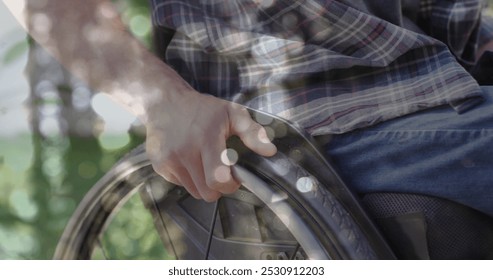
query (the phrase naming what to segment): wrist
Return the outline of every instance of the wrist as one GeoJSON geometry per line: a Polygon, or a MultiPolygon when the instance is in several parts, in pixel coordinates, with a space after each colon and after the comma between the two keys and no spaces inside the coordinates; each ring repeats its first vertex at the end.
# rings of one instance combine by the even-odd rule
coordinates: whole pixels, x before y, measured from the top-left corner
{"type": "Polygon", "coordinates": [[[170,79],[168,75],[167,77],[162,79],[155,85],[144,90],[144,94],[137,92],[132,93],[139,99],[134,105],[133,112],[146,126],[152,125],[153,122],[157,121],[161,121],[165,118],[171,119],[177,110],[181,110],[189,104],[191,98],[195,98],[199,93],[194,90],[193,88],[180,78],[178,79],[170,79]]]}

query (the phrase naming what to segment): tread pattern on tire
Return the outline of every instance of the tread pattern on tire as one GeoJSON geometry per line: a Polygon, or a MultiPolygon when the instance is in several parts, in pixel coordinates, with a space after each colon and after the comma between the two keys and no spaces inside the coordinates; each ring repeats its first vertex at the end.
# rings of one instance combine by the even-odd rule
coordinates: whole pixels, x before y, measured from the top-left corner
{"type": "MultiPolygon", "coordinates": [[[[337,232],[330,242],[339,242],[338,248],[342,246],[350,254],[348,255],[337,253],[333,258],[370,259],[377,258],[370,246],[361,235],[361,233],[355,224],[351,222],[351,218],[333,196],[324,188],[319,186],[312,192],[301,197],[304,201],[300,203],[299,199],[292,196],[294,190],[284,189],[284,191],[289,191],[292,204],[304,209],[321,207],[324,209],[312,209],[307,213],[319,213],[315,223],[326,223],[325,227],[326,229],[328,224],[331,231],[336,230],[337,232]]],[[[102,202],[93,201],[99,199],[105,199],[103,193],[110,192],[121,192],[124,194],[130,191],[132,187],[153,173],[150,163],[146,159],[144,147],[141,145],[130,152],[117,163],[113,169],[113,174],[104,177],[96,186],[97,189],[93,189],[83,201],[83,203],[78,207],[84,210],[78,210],[72,218],[66,231],[63,238],[67,239],[67,235],[71,235],[79,234],[81,221],[92,217],[85,208],[92,207],[96,204],[102,202]],[[137,164],[142,166],[134,170],[128,175],[121,167],[126,165],[128,167],[129,163],[133,165],[137,164]],[[113,180],[115,177],[122,181],[118,183],[113,182],[112,189],[109,189],[108,183],[103,181],[113,180]],[[139,158],[135,164],[135,158],[139,158]]],[[[61,240],[57,253],[54,258],[67,258],[65,254],[67,250],[80,250],[81,244],[78,244],[76,249],[72,248],[62,248],[65,246],[76,246],[70,243],[79,242],[72,236],[72,240],[61,240]],[[64,246],[63,242],[67,242],[64,246]]],[[[311,176],[306,171],[291,161],[290,175],[305,177],[311,176]]],[[[319,232],[319,234],[323,234],[322,238],[331,234],[328,232],[319,232]]],[[[72,259],[75,254],[69,254],[72,259]]],[[[280,154],[279,157],[286,157],[280,154]]]]}

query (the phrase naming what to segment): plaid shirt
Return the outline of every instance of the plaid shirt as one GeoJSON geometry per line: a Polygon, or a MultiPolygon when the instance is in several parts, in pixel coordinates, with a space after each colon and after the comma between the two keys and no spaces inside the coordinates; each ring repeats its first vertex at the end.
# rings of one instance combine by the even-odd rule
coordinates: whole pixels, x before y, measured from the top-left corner
{"type": "Polygon", "coordinates": [[[450,1],[429,0],[415,1],[362,0],[358,1],[304,0],[152,0],[154,25],[170,28],[176,31],[166,53],[166,62],[173,67],[197,90],[278,115],[295,122],[313,135],[342,133],[438,105],[450,104],[460,113],[481,102],[481,89],[464,67],[472,64],[478,42],[490,40],[490,32],[480,32],[482,3],[478,0],[450,1]]]}

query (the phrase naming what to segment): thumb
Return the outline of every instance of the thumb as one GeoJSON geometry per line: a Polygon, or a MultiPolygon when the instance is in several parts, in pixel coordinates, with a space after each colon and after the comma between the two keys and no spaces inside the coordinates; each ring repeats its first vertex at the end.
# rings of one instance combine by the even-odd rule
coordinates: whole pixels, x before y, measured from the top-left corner
{"type": "Polygon", "coordinates": [[[235,108],[230,111],[229,117],[230,121],[230,130],[232,135],[237,135],[247,147],[257,154],[264,156],[272,156],[276,154],[277,150],[276,146],[270,140],[264,127],[258,123],[252,120],[251,116],[245,108],[235,108]]]}

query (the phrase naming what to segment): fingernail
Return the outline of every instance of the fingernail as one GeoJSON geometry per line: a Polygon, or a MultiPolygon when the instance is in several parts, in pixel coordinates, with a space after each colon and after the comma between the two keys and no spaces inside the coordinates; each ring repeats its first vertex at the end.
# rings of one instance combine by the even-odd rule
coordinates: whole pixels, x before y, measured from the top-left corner
{"type": "Polygon", "coordinates": [[[274,132],[271,128],[267,127],[267,128],[260,129],[258,133],[258,138],[260,142],[265,143],[271,143],[271,142],[274,137],[274,132]]]}

